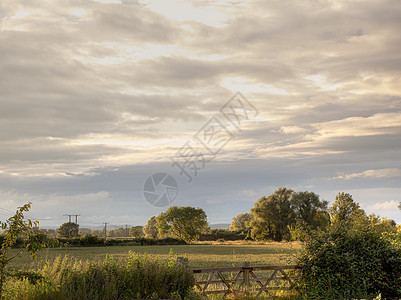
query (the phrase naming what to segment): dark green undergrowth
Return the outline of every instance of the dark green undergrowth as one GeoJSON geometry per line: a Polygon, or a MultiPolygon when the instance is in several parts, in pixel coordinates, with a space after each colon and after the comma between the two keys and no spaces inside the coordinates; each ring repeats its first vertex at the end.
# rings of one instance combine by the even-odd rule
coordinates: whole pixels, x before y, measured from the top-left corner
{"type": "Polygon", "coordinates": [[[93,235],[85,235],[84,237],[78,238],[59,238],[58,240],[61,245],[77,246],[82,247],[87,247],[110,246],[135,246],[142,245],[140,246],[159,245],[186,245],[187,243],[182,240],[169,237],[161,239],[153,239],[141,237],[142,238],[128,239],[109,239],[105,241],[104,239],[93,235]]]}
{"type": "Polygon", "coordinates": [[[51,263],[46,263],[42,269],[34,273],[21,274],[20,279],[11,279],[6,282],[2,299],[70,299],[79,300],[94,299],[98,300],[105,299],[109,300],[120,299],[182,299],[191,297],[194,283],[193,273],[185,267],[178,265],[173,256],[163,260],[133,253],[129,253],[128,257],[121,259],[107,257],[103,260],[91,261],[83,261],[72,259],[67,256],[63,258],[58,257],[51,263]]]}
{"type": "Polygon", "coordinates": [[[384,233],[370,225],[353,227],[341,226],[334,226],[326,232],[316,233],[305,241],[305,249],[298,262],[303,268],[303,275],[299,289],[304,299],[371,299],[381,295],[382,299],[401,299],[401,249],[394,236],[384,233]]]}

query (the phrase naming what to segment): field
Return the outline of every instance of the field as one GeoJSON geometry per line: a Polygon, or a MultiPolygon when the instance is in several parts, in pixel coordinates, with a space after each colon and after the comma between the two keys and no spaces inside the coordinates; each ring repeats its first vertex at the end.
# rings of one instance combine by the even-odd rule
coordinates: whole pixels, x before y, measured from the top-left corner
{"type": "MultiPolygon", "coordinates": [[[[219,267],[224,267],[241,266],[243,261],[248,261],[253,265],[284,265],[294,260],[301,247],[299,243],[282,243],[274,242],[266,243],[244,242],[235,242],[229,243],[224,243],[180,245],[172,246],[118,246],[96,247],[75,247],[46,249],[40,253],[41,257],[47,260],[52,260],[59,255],[63,256],[66,255],[83,260],[90,260],[101,259],[108,255],[112,255],[116,257],[123,257],[127,255],[129,251],[137,253],[146,253],[150,256],[157,256],[161,258],[167,257],[171,251],[177,256],[183,256],[188,257],[190,268],[219,267]]],[[[39,262],[32,262],[32,260],[28,255],[24,254],[22,256],[12,261],[11,266],[20,269],[27,269],[36,268],[40,265],[39,262]]]]}

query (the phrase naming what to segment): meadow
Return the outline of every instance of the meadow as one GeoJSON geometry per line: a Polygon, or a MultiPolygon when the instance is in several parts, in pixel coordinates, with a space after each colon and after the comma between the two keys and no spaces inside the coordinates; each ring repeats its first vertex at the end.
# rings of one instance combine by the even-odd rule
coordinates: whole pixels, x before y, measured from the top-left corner
{"type": "MultiPolygon", "coordinates": [[[[284,243],[285,242],[271,242],[261,243],[240,241],[242,242],[208,243],[196,243],[188,245],[138,246],[118,246],[96,247],[68,247],[45,249],[39,253],[42,259],[50,261],[54,260],[58,256],[67,256],[83,260],[91,260],[104,259],[108,254],[117,257],[123,257],[128,256],[129,251],[141,254],[146,254],[152,257],[166,258],[172,253],[176,256],[183,256],[188,258],[190,268],[223,267],[241,266],[243,261],[248,261],[253,265],[285,265],[289,263],[294,262],[297,254],[301,250],[301,246],[299,242],[284,243]]],[[[10,266],[18,269],[35,269],[42,265],[39,260],[33,262],[28,255],[25,254],[13,260],[10,266]]]]}

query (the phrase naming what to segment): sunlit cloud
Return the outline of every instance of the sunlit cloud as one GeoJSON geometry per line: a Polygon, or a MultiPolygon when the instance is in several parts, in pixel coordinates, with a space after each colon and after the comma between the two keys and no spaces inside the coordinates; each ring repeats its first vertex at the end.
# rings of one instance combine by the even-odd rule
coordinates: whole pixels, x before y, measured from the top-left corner
{"type": "Polygon", "coordinates": [[[401,169],[395,168],[384,168],[386,169],[371,170],[367,170],[362,172],[347,174],[341,174],[336,177],[332,178],[333,179],[338,179],[349,180],[357,178],[368,178],[373,179],[382,178],[386,178],[401,177],[401,169]]]}
{"type": "MultiPolygon", "coordinates": [[[[253,199],[281,185],[320,189],[323,197],[337,189],[354,187],[366,205],[397,202],[399,195],[388,190],[400,184],[401,111],[400,20],[398,12],[401,2],[397,0],[377,2],[345,1],[235,1],[165,0],[23,1],[2,0],[0,6],[0,187],[5,198],[31,199],[39,203],[66,208],[70,198],[80,208],[77,194],[86,199],[98,197],[105,207],[113,201],[122,201],[140,210],[142,219],[154,214],[141,197],[141,188],[148,173],[164,171],[180,176],[171,166],[170,158],[214,116],[218,116],[234,137],[204,170],[206,175],[190,186],[181,185],[188,192],[180,204],[206,205],[221,220],[221,206],[236,197],[237,204],[224,211],[229,222],[235,213],[245,212],[253,199]],[[223,118],[220,109],[239,90],[260,112],[244,122],[240,130],[223,118]],[[384,189],[370,194],[367,188],[384,189]],[[110,176],[116,177],[113,184],[108,184],[110,176]],[[129,177],[123,188],[119,183],[129,177]]],[[[100,219],[107,213],[104,208],[90,215],[100,219]]],[[[116,210],[111,215],[127,219],[127,213],[116,210]]],[[[196,144],[197,151],[207,151],[202,145],[196,144]]],[[[6,204],[11,208],[16,202],[6,204]]]]}

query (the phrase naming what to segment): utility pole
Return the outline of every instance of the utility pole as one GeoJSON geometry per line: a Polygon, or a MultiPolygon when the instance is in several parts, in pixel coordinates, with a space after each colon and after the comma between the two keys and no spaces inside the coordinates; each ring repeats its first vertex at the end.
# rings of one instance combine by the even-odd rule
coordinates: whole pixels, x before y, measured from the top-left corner
{"type": "Polygon", "coordinates": [[[75,214],[64,214],[64,216],[68,216],[69,220],[69,223],[71,223],[71,217],[74,216],[75,216],[75,223],[78,224],[77,219],[78,221],[78,216],[81,216],[78,214],[73,215],[75,214]]]}
{"type": "Polygon", "coordinates": [[[110,224],[106,222],[104,222],[104,231],[105,241],[107,238],[107,224],[110,224]]]}
{"type": "Polygon", "coordinates": [[[126,237],[129,237],[128,225],[124,225],[126,226],[126,237]]]}

